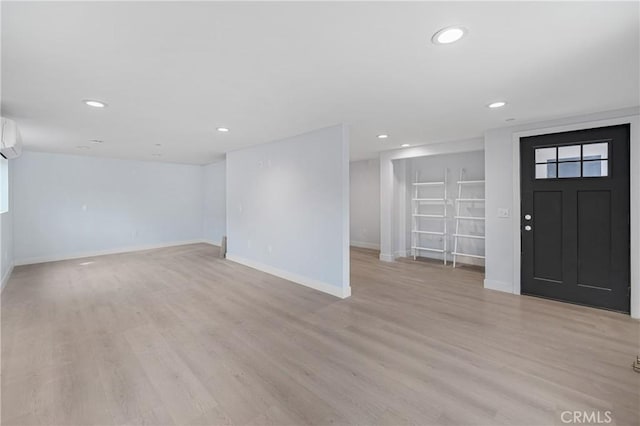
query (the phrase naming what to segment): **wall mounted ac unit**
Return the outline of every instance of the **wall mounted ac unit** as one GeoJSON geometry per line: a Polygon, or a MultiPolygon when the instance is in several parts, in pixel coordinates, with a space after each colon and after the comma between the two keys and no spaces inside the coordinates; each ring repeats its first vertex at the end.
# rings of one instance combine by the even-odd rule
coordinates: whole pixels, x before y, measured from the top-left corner
{"type": "Polygon", "coordinates": [[[0,155],[6,159],[11,159],[20,156],[22,149],[22,140],[19,131],[15,122],[9,119],[1,118],[0,155]]]}

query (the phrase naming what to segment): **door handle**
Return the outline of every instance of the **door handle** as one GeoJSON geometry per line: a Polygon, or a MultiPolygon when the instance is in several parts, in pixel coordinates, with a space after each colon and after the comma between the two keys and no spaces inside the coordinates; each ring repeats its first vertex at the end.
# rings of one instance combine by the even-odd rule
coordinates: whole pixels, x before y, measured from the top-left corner
{"type": "Polygon", "coordinates": [[[532,218],[533,217],[529,214],[526,214],[524,217],[525,220],[531,220],[532,218]]]}
{"type": "Polygon", "coordinates": [[[531,231],[532,229],[533,228],[529,225],[526,225],[525,227],[525,231],[531,231]]]}

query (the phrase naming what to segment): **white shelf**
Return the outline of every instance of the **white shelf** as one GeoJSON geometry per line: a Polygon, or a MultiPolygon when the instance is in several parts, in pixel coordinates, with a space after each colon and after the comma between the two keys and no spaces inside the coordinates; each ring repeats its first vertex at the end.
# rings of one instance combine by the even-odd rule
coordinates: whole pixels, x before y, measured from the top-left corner
{"type": "Polygon", "coordinates": [[[412,249],[417,250],[429,251],[433,252],[444,253],[444,250],[442,249],[428,248],[416,246],[413,246],[412,249]]]}
{"type": "Polygon", "coordinates": [[[454,237],[464,238],[477,239],[485,239],[485,236],[478,235],[460,234],[453,234],[454,237]]]}
{"type": "Polygon", "coordinates": [[[443,261],[446,266],[447,263],[447,256],[450,250],[447,249],[447,238],[442,238],[430,239],[430,242],[436,244],[441,248],[434,248],[420,247],[420,235],[430,235],[443,237],[447,235],[448,217],[448,207],[451,201],[448,197],[447,189],[448,175],[448,170],[444,169],[443,181],[438,181],[426,182],[420,181],[419,174],[416,170],[415,178],[413,182],[413,192],[411,200],[412,208],[411,223],[411,248],[414,261],[420,251],[426,251],[443,253],[443,261]],[[426,227],[425,220],[421,220],[421,218],[428,220],[432,223],[437,223],[440,225],[436,227],[427,226],[427,228],[442,230],[422,230],[421,227],[426,227]]]}
{"type": "Polygon", "coordinates": [[[416,230],[412,230],[413,233],[423,234],[434,235],[438,235],[442,236],[445,235],[444,232],[430,231],[424,231],[416,230]]]}
{"type": "Polygon", "coordinates": [[[474,258],[485,259],[485,256],[473,254],[464,253],[456,252],[451,253],[456,256],[461,256],[470,257],[474,258]]]}
{"type": "Polygon", "coordinates": [[[463,168],[460,173],[460,177],[457,183],[457,198],[454,205],[456,210],[454,218],[455,220],[455,232],[453,235],[453,248],[452,252],[453,266],[455,269],[457,262],[457,257],[468,257],[480,259],[485,259],[485,256],[474,254],[459,252],[459,244],[460,240],[475,240],[484,244],[485,238],[484,231],[478,228],[474,222],[486,221],[486,217],[468,216],[470,214],[475,214],[474,209],[478,207],[483,206],[486,202],[484,188],[485,180],[471,180],[465,179],[465,171],[463,168]],[[469,229],[461,229],[461,221],[468,227],[472,227],[469,229]],[[478,190],[483,190],[483,194],[477,193],[478,190]]]}
{"type": "Polygon", "coordinates": [[[438,185],[443,185],[446,183],[444,182],[414,182],[413,185],[416,186],[421,186],[438,185]]]}

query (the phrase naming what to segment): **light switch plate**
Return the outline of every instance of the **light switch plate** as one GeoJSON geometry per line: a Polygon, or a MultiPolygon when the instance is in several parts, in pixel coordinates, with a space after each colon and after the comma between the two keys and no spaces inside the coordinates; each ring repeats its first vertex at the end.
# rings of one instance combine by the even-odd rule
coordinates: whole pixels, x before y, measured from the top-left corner
{"type": "Polygon", "coordinates": [[[496,215],[500,218],[509,218],[510,216],[510,210],[507,208],[498,208],[498,215],[496,215]]]}

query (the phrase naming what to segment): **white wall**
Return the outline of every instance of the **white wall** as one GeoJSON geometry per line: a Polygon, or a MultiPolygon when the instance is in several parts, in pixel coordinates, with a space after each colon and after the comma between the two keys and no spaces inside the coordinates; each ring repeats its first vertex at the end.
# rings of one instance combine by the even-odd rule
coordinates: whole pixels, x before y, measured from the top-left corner
{"type": "MultiPolygon", "coordinates": [[[[447,202],[447,250],[452,252],[454,245],[454,240],[452,236],[455,230],[455,205],[454,201],[457,197],[458,187],[457,182],[460,177],[461,170],[465,169],[465,180],[484,180],[484,151],[479,151],[427,156],[396,161],[406,161],[406,186],[407,196],[404,202],[405,226],[400,232],[404,231],[405,250],[407,254],[411,255],[411,240],[413,196],[415,188],[412,184],[417,173],[421,182],[442,181],[444,177],[444,171],[448,169],[447,202]]],[[[484,241],[476,239],[462,239],[458,241],[458,252],[484,255],[484,241]]],[[[484,203],[476,203],[462,202],[460,206],[460,216],[484,217],[484,203]]],[[[459,234],[484,234],[484,221],[460,221],[459,234]]],[[[485,198],[484,185],[464,185],[461,198],[485,198]]],[[[443,194],[443,187],[439,186],[424,186],[419,189],[419,198],[441,198],[443,194]]],[[[443,248],[442,237],[422,235],[419,246],[437,248],[443,248]]],[[[444,230],[442,220],[419,219],[423,221],[420,230],[439,231],[444,230]]],[[[421,213],[434,214],[440,214],[444,212],[442,205],[435,204],[422,206],[421,213]]],[[[483,265],[482,259],[458,257],[457,261],[468,264],[483,265]]],[[[419,256],[437,259],[442,259],[442,254],[428,251],[420,251],[419,256]]]]}
{"type": "Polygon", "coordinates": [[[550,121],[525,124],[506,128],[488,130],[485,134],[485,158],[487,203],[486,276],[484,287],[519,294],[520,290],[519,247],[520,239],[519,221],[520,211],[519,188],[519,135],[550,133],[610,125],[620,122],[632,122],[631,139],[631,285],[631,315],[636,318],[640,317],[640,152],[639,108],[625,109],[550,121]],[[509,208],[512,216],[506,219],[496,217],[498,208],[509,208]]]}
{"type": "MultiPolygon", "coordinates": [[[[7,282],[14,264],[13,237],[13,210],[14,206],[13,199],[13,160],[5,164],[8,168],[8,176],[9,180],[6,186],[9,192],[8,197],[9,204],[7,212],[0,214],[0,284],[3,289],[7,282]]],[[[3,159],[0,161],[7,161],[3,159]]]]}
{"type": "Polygon", "coordinates": [[[203,171],[201,166],[182,165],[29,152],[24,152],[22,156],[13,161],[14,241],[14,252],[16,264],[59,259],[201,240],[203,219],[203,171]]]}
{"type": "Polygon", "coordinates": [[[222,238],[226,233],[226,161],[215,163],[203,167],[203,177],[204,181],[203,186],[203,239],[211,244],[220,245],[222,238]]]}
{"type": "Polygon", "coordinates": [[[349,147],[347,129],[341,125],[312,132],[278,141],[228,153],[227,158],[227,216],[228,258],[247,265],[341,297],[350,296],[349,275],[349,147]]]}
{"type": "Polygon", "coordinates": [[[350,237],[352,246],[374,249],[379,249],[380,245],[380,178],[379,159],[373,160],[365,160],[350,163],[350,237]]]}

